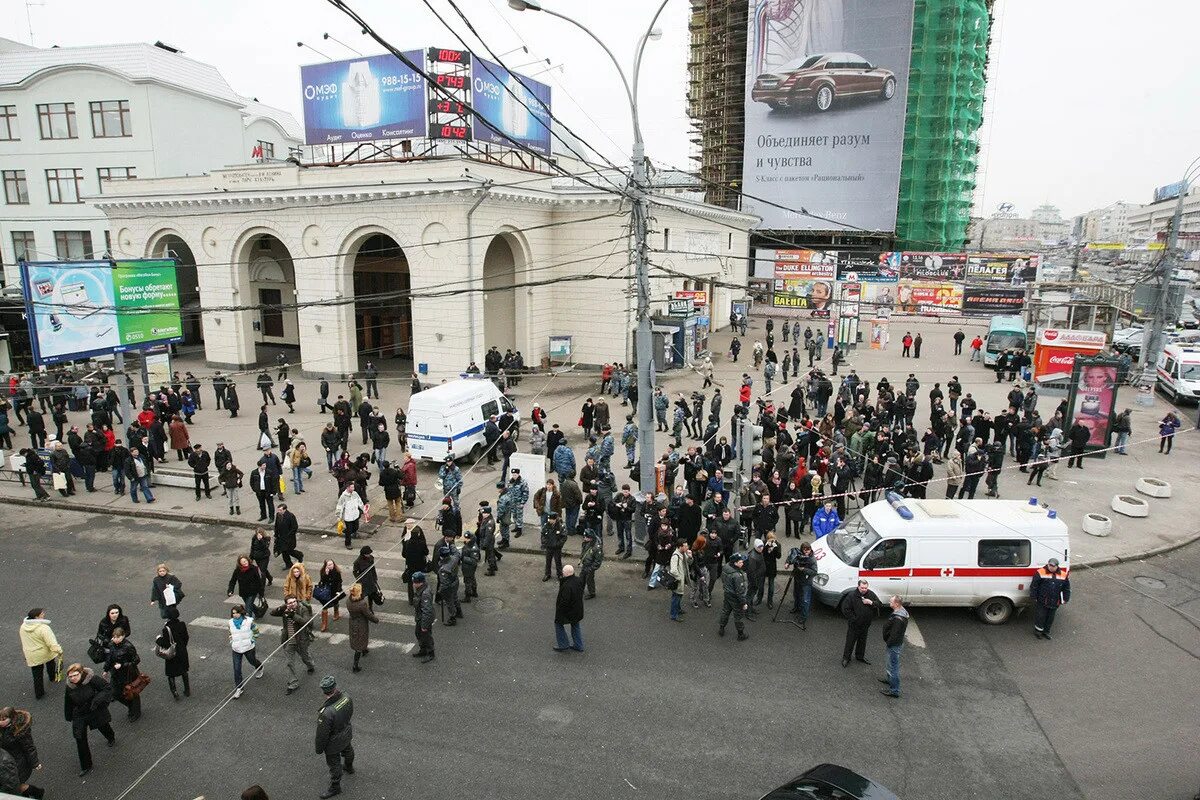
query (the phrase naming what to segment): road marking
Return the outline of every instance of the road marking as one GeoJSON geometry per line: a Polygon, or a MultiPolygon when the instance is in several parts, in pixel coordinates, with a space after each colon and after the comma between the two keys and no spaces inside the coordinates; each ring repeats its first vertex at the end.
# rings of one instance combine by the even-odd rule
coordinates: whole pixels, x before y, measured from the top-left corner
{"type": "Polygon", "coordinates": [[[906,628],[906,641],[913,646],[924,649],[926,648],[926,643],[915,621],[910,618],[906,628]]]}
{"type": "MultiPolygon", "coordinates": [[[[187,623],[192,626],[224,631],[228,630],[228,619],[205,616],[200,616],[187,623]]],[[[394,648],[406,653],[411,652],[416,646],[412,643],[405,643],[374,639],[370,639],[370,648],[394,648]]],[[[323,633],[316,630],[315,635],[333,645],[343,644],[348,641],[348,635],[341,633],[323,633]]],[[[282,626],[258,622],[261,633],[265,636],[269,634],[278,637],[282,635],[282,626]]],[[[270,649],[274,649],[273,642],[270,649]]]]}
{"type": "MultiPolygon", "coordinates": [[[[385,612],[376,610],[375,613],[381,623],[388,623],[411,626],[415,626],[415,618],[413,617],[391,612],[385,612]]],[[[242,599],[236,595],[224,598],[224,604],[232,606],[242,604],[242,599]]],[[[314,612],[319,612],[320,608],[319,603],[313,601],[314,612]]],[[[347,614],[348,612],[343,606],[342,613],[347,614]]]]}

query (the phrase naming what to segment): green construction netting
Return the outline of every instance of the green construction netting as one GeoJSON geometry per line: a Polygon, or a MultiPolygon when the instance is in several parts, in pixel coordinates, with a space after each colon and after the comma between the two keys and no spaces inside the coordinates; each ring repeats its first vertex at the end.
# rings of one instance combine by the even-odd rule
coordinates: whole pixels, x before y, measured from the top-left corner
{"type": "Polygon", "coordinates": [[[897,246],[902,249],[961,248],[970,219],[978,151],[977,132],[982,121],[986,61],[990,21],[986,0],[916,0],[907,110],[896,231],[897,246]]]}

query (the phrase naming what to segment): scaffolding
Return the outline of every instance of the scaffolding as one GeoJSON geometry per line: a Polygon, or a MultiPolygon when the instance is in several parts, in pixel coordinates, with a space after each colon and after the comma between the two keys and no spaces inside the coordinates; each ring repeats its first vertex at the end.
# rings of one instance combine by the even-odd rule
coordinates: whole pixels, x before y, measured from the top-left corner
{"type": "Polygon", "coordinates": [[[688,113],[692,121],[690,141],[693,147],[693,159],[699,161],[699,175],[705,185],[706,202],[730,208],[740,208],[744,129],[745,70],[748,0],[692,0],[689,25],[690,43],[688,70],[688,113]]]}
{"type": "Polygon", "coordinates": [[[897,249],[956,249],[964,246],[971,212],[979,149],[978,133],[982,120],[993,0],[916,0],[896,232],[897,249]]]}

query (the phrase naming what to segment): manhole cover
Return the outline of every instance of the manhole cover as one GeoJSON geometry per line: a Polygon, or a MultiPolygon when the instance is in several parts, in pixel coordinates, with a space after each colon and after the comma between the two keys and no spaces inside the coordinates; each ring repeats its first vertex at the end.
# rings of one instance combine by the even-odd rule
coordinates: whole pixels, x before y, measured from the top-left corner
{"type": "Polygon", "coordinates": [[[503,604],[501,600],[490,597],[483,597],[472,599],[472,606],[482,613],[494,613],[503,609],[503,604]]]}
{"type": "Polygon", "coordinates": [[[1155,589],[1163,589],[1167,588],[1167,584],[1163,581],[1159,579],[1147,576],[1136,576],[1135,581],[1145,587],[1155,589]]]}

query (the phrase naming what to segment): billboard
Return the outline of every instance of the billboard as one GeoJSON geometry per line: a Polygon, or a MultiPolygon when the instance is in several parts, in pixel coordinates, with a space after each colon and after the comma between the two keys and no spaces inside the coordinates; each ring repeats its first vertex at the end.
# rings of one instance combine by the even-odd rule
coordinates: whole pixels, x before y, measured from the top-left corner
{"type": "Polygon", "coordinates": [[[1186,186],[1186,182],[1182,181],[1178,181],[1155,189],[1154,192],[1153,202],[1160,202],[1177,198],[1184,193],[1186,186]]]}
{"type": "Polygon", "coordinates": [[[896,288],[896,301],[895,310],[900,313],[916,313],[942,315],[958,315],[962,310],[963,284],[938,281],[918,281],[902,278],[896,288]]]}
{"type": "Polygon", "coordinates": [[[811,310],[816,317],[828,314],[834,291],[837,262],[835,254],[821,251],[805,250],[774,250],[773,307],[811,310]]]}
{"type": "Polygon", "coordinates": [[[745,134],[743,185],[746,192],[777,205],[770,205],[745,196],[741,210],[762,217],[761,228],[779,230],[848,230],[893,231],[895,227],[911,50],[914,0],[858,0],[854,2],[782,2],[778,0],[749,0],[745,98],[745,134]]]}
{"type": "Polygon", "coordinates": [[[899,276],[899,254],[894,252],[872,253],[858,253],[842,251],[838,253],[837,262],[838,276],[839,280],[862,283],[873,282],[895,283],[899,276]]]}
{"type": "Polygon", "coordinates": [[[1090,331],[1049,328],[1038,331],[1035,343],[1034,360],[1034,379],[1062,380],[1072,374],[1076,356],[1093,357],[1107,345],[1107,335],[1102,331],[1090,331]]]}
{"type": "Polygon", "coordinates": [[[1020,286],[1036,281],[1040,260],[1040,255],[1009,255],[988,254],[977,256],[967,256],[966,278],[972,282],[999,283],[1015,286],[1020,286]]]}
{"type": "Polygon", "coordinates": [[[1084,448],[1085,452],[1108,448],[1113,420],[1116,410],[1116,401],[1119,363],[1118,359],[1109,357],[1087,357],[1082,355],[1075,359],[1072,368],[1072,388],[1069,401],[1069,411],[1064,424],[1078,422],[1089,430],[1089,437],[1084,448]]]}
{"type": "MultiPolygon", "coordinates": [[[[390,53],[354,59],[301,66],[305,144],[323,144],[427,136],[428,116],[424,78],[390,53]]],[[[424,50],[404,50],[405,57],[424,70],[425,62],[424,50]]]]}
{"type": "Polygon", "coordinates": [[[472,66],[472,105],[476,112],[498,129],[499,133],[486,125],[476,117],[473,121],[474,138],[478,142],[504,145],[519,144],[548,157],[551,153],[550,125],[551,121],[551,89],[548,85],[524,76],[517,77],[496,63],[475,56],[472,66]]]}
{"type": "Polygon", "coordinates": [[[962,311],[970,313],[1013,314],[1017,313],[1024,307],[1025,299],[1025,290],[1020,288],[965,286],[963,290],[962,303],[962,311]]]}
{"type": "Polygon", "coordinates": [[[900,277],[921,280],[962,281],[966,273],[967,256],[961,253],[925,252],[905,252],[900,254],[900,277]]]}
{"type": "Polygon", "coordinates": [[[27,317],[34,359],[39,366],[183,340],[174,259],[153,259],[130,261],[22,262],[21,269],[27,317]]]}

